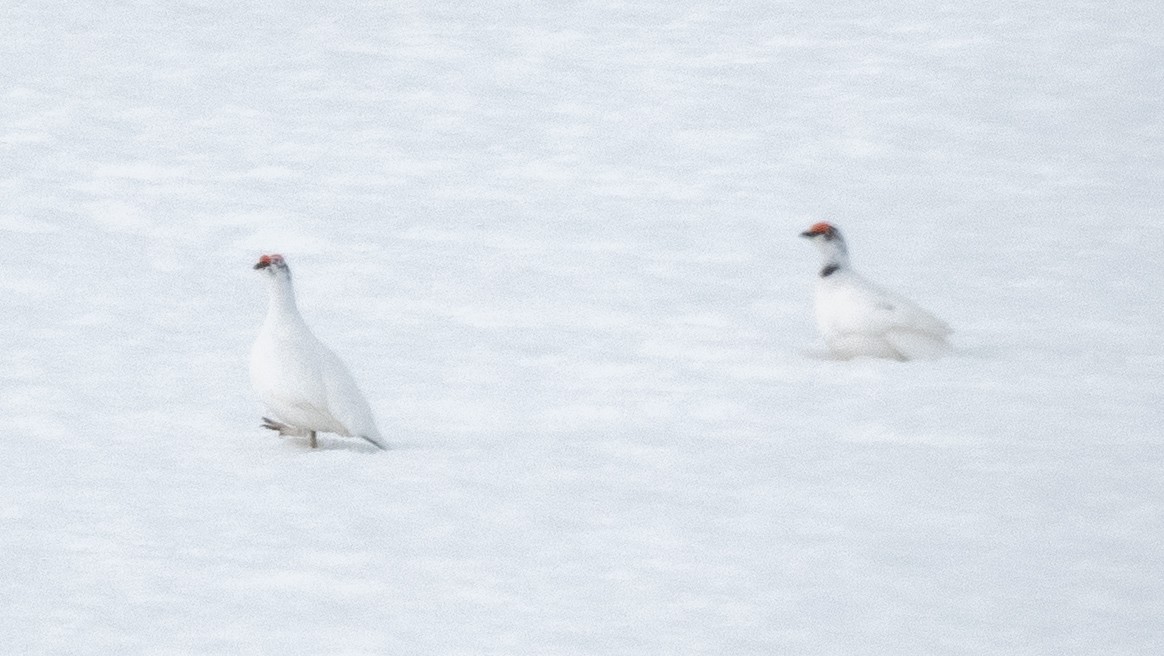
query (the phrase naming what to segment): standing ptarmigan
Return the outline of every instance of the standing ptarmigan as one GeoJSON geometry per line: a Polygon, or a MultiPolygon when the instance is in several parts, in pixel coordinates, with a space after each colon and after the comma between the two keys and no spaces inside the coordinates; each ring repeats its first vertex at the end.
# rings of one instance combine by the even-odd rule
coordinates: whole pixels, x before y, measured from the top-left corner
{"type": "Polygon", "coordinates": [[[326,432],[348,437],[360,437],[381,449],[387,448],[375,424],[369,405],[342,361],[311,332],[298,311],[289,268],[281,255],[261,255],[254,269],[262,271],[267,283],[269,296],[268,311],[251,351],[250,374],[254,391],[276,419],[263,417],[263,426],[284,435],[308,437],[312,449],[317,446],[316,432],[326,432]]]}
{"type": "Polygon", "coordinates": [[[838,229],[826,222],[819,222],[800,235],[815,242],[822,255],[822,265],[816,285],[815,310],[818,326],[829,348],[836,357],[846,359],[859,356],[890,358],[900,360],[937,358],[950,348],[945,337],[953,332],[947,324],[905,298],[872,283],[851,270],[845,243],[838,229]]]}

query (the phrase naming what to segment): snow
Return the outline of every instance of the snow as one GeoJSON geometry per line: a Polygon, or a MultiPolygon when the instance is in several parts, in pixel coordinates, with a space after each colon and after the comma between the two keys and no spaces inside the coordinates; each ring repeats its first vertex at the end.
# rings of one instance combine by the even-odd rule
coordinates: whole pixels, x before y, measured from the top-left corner
{"type": "Polygon", "coordinates": [[[0,8],[0,286],[1,546],[0,641],[11,654],[152,654],[1146,654],[1164,649],[1162,321],[1164,7],[1152,2],[800,3],[739,2],[413,3],[64,2],[40,0],[0,8]],[[260,252],[282,252],[295,268],[300,308],[314,331],[349,363],[394,450],[383,454],[331,437],[316,452],[264,432],[246,376],[247,352],[264,314],[264,287],[250,267],[260,252]],[[956,354],[933,363],[826,360],[810,314],[817,253],[796,235],[818,219],[844,230],[857,268],[952,323],[956,354]]]}

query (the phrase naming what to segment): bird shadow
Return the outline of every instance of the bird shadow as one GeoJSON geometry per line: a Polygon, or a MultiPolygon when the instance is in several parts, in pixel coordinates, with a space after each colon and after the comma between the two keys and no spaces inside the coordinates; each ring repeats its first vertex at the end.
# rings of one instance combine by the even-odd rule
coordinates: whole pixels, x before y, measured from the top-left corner
{"type": "Polygon", "coordinates": [[[282,437],[282,441],[290,448],[311,452],[348,452],[373,454],[390,452],[407,451],[424,448],[424,442],[406,441],[393,441],[387,444],[388,449],[382,450],[361,439],[353,438],[329,437],[322,435],[317,435],[317,446],[314,450],[309,446],[308,437],[282,437]]]}
{"type": "Polygon", "coordinates": [[[379,453],[383,451],[371,444],[362,440],[352,440],[341,438],[331,438],[317,435],[317,447],[312,449],[307,437],[283,437],[284,443],[291,447],[309,452],[336,452],[379,453]]]}

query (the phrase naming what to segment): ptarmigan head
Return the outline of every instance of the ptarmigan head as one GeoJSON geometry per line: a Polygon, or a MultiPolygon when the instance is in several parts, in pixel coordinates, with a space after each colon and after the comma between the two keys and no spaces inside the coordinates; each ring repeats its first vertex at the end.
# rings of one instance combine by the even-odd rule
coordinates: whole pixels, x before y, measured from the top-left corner
{"type": "Polygon", "coordinates": [[[843,242],[839,230],[834,226],[826,222],[817,222],[799,236],[815,240],[830,241],[839,240],[843,242]]]}
{"type": "Polygon", "coordinates": [[[253,268],[256,270],[263,270],[267,271],[269,275],[275,276],[281,274],[289,275],[289,269],[283,257],[279,254],[270,254],[272,255],[263,254],[253,268]]]}
{"type": "Polygon", "coordinates": [[[848,255],[845,242],[839,230],[831,224],[826,222],[818,222],[799,235],[808,238],[816,244],[821,253],[823,266],[821,276],[826,277],[837,270],[848,266],[848,255]]]}

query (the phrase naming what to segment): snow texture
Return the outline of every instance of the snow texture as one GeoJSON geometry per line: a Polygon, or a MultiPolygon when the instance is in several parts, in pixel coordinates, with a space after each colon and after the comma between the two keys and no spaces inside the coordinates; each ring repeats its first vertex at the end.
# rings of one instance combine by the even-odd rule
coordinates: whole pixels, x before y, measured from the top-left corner
{"type": "Polygon", "coordinates": [[[1164,321],[1164,67],[1164,4],[1157,2],[579,2],[559,3],[29,0],[0,7],[0,411],[6,430],[0,445],[0,645],[11,654],[1145,654],[1164,652],[1164,321]],[[263,430],[247,378],[247,352],[265,313],[265,288],[251,266],[261,252],[283,252],[295,268],[299,305],[312,329],[349,363],[393,451],[324,436],[317,452],[263,430]],[[935,363],[824,359],[811,312],[817,252],[797,234],[820,219],[845,231],[857,269],[951,323],[955,353],[935,363]]]}

